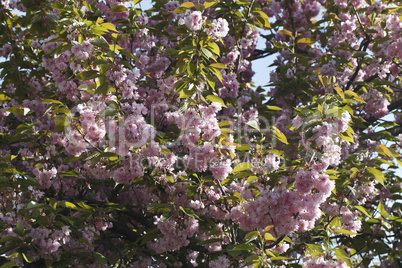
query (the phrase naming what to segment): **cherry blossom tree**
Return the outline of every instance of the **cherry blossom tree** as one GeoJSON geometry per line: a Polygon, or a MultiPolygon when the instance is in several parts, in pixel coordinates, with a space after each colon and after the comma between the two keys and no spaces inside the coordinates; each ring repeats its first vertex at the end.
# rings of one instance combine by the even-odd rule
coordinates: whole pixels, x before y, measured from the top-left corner
{"type": "Polygon", "coordinates": [[[400,174],[402,138],[401,113],[402,4],[396,0],[193,0],[189,1],[153,0],[152,8],[144,9],[140,1],[94,0],[2,0],[0,6],[0,78],[0,263],[1,267],[372,267],[399,267],[401,252],[401,179],[400,174]],[[266,74],[265,87],[255,86],[252,63],[262,59],[274,68],[266,74]],[[257,47],[257,40],[265,42],[264,48],[257,47]]]}

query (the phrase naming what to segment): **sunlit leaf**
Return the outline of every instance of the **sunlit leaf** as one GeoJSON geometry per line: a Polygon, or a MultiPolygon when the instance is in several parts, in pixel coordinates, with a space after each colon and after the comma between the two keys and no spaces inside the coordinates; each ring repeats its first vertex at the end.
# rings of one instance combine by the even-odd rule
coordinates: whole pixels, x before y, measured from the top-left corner
{"type": "Polygon", "coordinates": [[[30,110],[29,108],[21,106],[13,106],[13,107],[6,109],[6,111],[16,114],[20,115],[24,115],[24,116],[28,114],[30,110]]]}
{"type": "Polygon", "coordinates": [[[302,38],[298,40],[297,39],[297,43],[312,44],[313,44],[317,41],[316,40],[307,38],[302,38]]]}
{"type": "Polygon", "coordinates": [[[283,30],[279,30],[278,33],[279,33],[290,36],[291,37],[294,35],[289,31],[285,29],[281,29],[283,30]]]}
{"type": "Polygon", "coordinates": [[[268,232],[264,234],[264,239],[267,241],[276,241],[276,238],[270,233],[268,232]]]}
{"type": "Polygon", "coordinates": [[[348,230],[342,229],[335,229],[334,232],[342,234],[351,235],[359,235],[359,234],[348,230]]]}
{"type": "Polygon", "coordinates": [[[224,107],[227,107],[224,102],[220,97],[213,95],[208,95],[206,98],[212,102],[216,102],[221,104],[223,108],[224,107]]]}
{"type": "Polygon", "coordinates": [[[221,68],[225,69],[229,68],[225,65],[221,63],[214,63],[209,66],[216,68],[221,68]]]}
{"type": "Polygon", "coordinates": [[[278,140],[285,144],[288,144],[287,138],[286,137],[279,129],[274,126],[272,127],[273,129],[273,131],[275,135],[278,140]]]}
{"type": "Polygon", "coordinates": [[[370,214],[368,212],[364,207],[357,205],[356,204],[355,208],[362,212],[362,213],[366,215],[366,216],[371,218],[370,214]]]}
{"type": "Polygon", "coordinates": [[[380,202],[378,206],[378,210],[383,217],[386,218],[390,218],[390,215],[389,214],[385,209],[382,203],[380,202]]]}
{"type": "Polygon", "coordinates": [[[239,164],[232,170],[231,174],[232,173],[234,173],[243,171],[251,168],[254,167],[251,163],[244,162],[239,164]]]}
{"type": "Polygon", "coordinates": [[[204,2],[204,6],[205,8],[209,8],[213,6],[218,2],[213,0],[211,1],[212,0],[208,0],[204,2]]]}
{"type": "Polygon", "coordinates": [[[367,167],[367,169],[374,177],[380,184],[384,185],[385,177],[383,173],[377,169],[372,167],[367,167]]]}
{"type": "Polygon", "coordinates": [[[195,7],[194,3],[190,2],[185,2],[181,4],[180,7],[189,8],[195,7]]]}

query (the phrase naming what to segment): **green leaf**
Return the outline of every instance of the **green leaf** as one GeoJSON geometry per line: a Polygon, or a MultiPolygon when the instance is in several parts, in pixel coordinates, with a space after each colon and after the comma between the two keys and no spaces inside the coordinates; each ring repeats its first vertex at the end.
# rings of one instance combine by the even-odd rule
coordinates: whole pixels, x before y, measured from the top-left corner
{"type": "Polygon", "coordinates": [[[76,177],[80,175],[75,171],[71,171],[71,170],[69,171],[63,171],[58,173],[58,175],[62,176],[71,177],[76,177]]]}
{"type": "Polygon", "coordinates": [[[173,178],[174,177],[169,176],[165,177],[172,183],[174,183],[175,182],[173,178]]]}
{"type": "Polygon", "coordinates": [[[105,109],[99,112],[99,115],[102,117],[111,116],[115,115],[119,113],[119,110],[113,107],[110,107],[110,106],[105,109]]]}
{"type": "Polygon", "coordinates": [[[226,121],[223,121],[219,122],[218,126],[221,127],[233,124],[235,122],[224,120],[226,121]]]}
{"type": "Polygon", "coordinates": [[[273,261],[276,260],[289,260],[293,259],[288,257],[282,256],[278,256],[276,257],[272,257],[269,259],[273,261]]]}
{"type": "Polygon", "coordinates": [[[314,252],[316,252],[323,253],[323,251],[320,246],[313,244],[308,244],[306,243],[307,246],[314,252]]]}
{"type": "Polygon", "coordinates": [[[256,176],[250,176],[250,178],[249,176],[246,182],[246,183],[250,183],[258,179],[258,177],[256,176]]]}
{"type": "Polygon", "coordinates": [[[65,158],[65,161],[64,159],[63,164],[66,164],[67,163],[76,161],[84,157],[84,155],[83,157],[82,155],[77,157],[73,156],[65,158]]]}
{"type": "Polygon", "coordinates": [[[24,228],[22,224],[23,223],[18,222],[17,221],[16,226],[13,232],[18,235],[23,237],[25,232],[24,233],[24,228]]]}
{"type": "Polygon", "coordinates": [[[336,92],[340,95],[342,99],[345,99],[345,96],[343,91],[340,87],[336,86],[334,88],[336,92]]]}
{"type": "Polygon", "coordinates": [[[183,87],[183,89],[181,93],[182,96],[182,93],[186,95],[184,96],[192,96],[198,89],[198,88],[195,84],[191,83],[189,84],[186,85],[188,86],[183,87]]]}
{"type": "Polygon", "coordinates": [[[70,202],[66,201],[63,201],[59,203],[60,205],[65,207],[68,208],[76,210],[78,209],[76,205],[70,202]]]}
{"type": "Polygon", "coordinates": [[[0,94],[0,101],[12,100],[11,99],[11,98],[3,94],[0,94]]]}
{"type": "Polygon", "coordinates": [[[86,210],[93,210],[93,208],[92,207],[88,205],[83,202],[77,202],[78,205],[82,208],[86,210]]]}
{"type": "Polygon", "coordinates": [[[212,102],[216,102],[221,104],[223,108],[224,107],[227,107],[224,102],[220,97],[213,95],[208,95],[206,98],[212,102]]]}
{"type": "Polygon", "coordinates": [[[215,74],[217,78],[218,78],[220,82],[223,82],[223,78],[221,73],[218,69],[214,68],[209,68],[210,71],[215,74]]]}
{"type": "Polygon", "coordinates": [[[264,234],[264,239],[267,241],[276,241],[276,239],[271,233],[267,232],[264,234]]]}
{"type": "Polygon", "coordinates": [[[30,110],[29,108],[21,106],[13,106],[13,107],[6,109],[6,111],[16,114],[20,115],[24,115],[24,116],[28,114],[30,110]]]}
{"type": "Polygon", "coordinates": [[[334,249],[334,252],[337,258],[338,259],[339,259],[346,262],[349,266],[351,266],[350,259],[348,255],[344,250],[337,248],[338,249],[334,249]]]}
{"type": "Polygon", "coordinates": [[[9,241],[17,242],[21,242],[22,241],[18,238],[14,236],[6,236],[0,239],[0,245],[2,245],[9,241]]]}
{"type": "Polygon", "coordinates": [[[251,149],[250,145],[246,144],[240,144],[236,145],[236,150],[241,151],[247,151],[251,149]]]}
{"type": "Polygon", "coordinates": [[[235,246],[228,246],[226,250],[232,257],[235,257],[241,254],[242,254],[243,250],[245,252],[251,252],[255,247],[256,246],[251,243],[247,244],[243,243],[235,246]]]}
{"type": "Polygon", "coordinates": [[[252,120],[248,122],[247,121],[246,125],[249,126],[249,127],[254,129],[258,131],[261,131],[259,124],[257,120],[252,120]]]}
{"type": "MultiPolygon", "coordinates": [[[[4,246],[0,247],[0,255],[2,255],[12,250],[13,250],[19,246],[17,244],[13,244],[9,246],[4,246]]],[[[18,254],[17,252],[16,254],[18,254]]],[[[17,255],[16,257],[18,257],[17,255]]]]}
{"type": "Polygon", "coordinates": [[[211,74],[207,73],[205,73],[205,75],[207,82],[210,86],[213,89],[211,90],[215,90],[215,83],[216,83],[214,78],[213,78],[211,74]]]}
{"type": "Polygon", "coordinates": [[[273,126],[273,131],[276,136],[276,138],[280,141],[285,144],[288,144],[288,142],[286,137],[277,127],[273,126]]]}
{"type": "Polygon", "coordinates": [[[368,212],[364,207],[358,205],[354,206],[354,207],[360,211],[368,217],[371,218],[370,214],[368,212]]]}
{"type": "Polygon", "coordinates": [[[368,217],[371,218],[370,214],[369,214],[365,208],[361,206],[356,206],[354,207],[368,217]]]}
{"type": "Polygon", "coordinates": [[[180,91],[179,99],[180,98],[188,98],[192,96],[194,94],[186,94],[184,90],[180,91]]]}
{"type": "Polygon", "coordinates": [[[322,75],[318,75],[319,79],[321,83],[324,87],[328,84],[328,78],[326,77],[322,77],[322,75]]]}
{"type": "Polygon", "coordinates": [[[338,133],[338,136],[342,138],[344,140],[348,142],[355,143],[353,137],[353,135],[348,131],[346,131],[342,133],[338,133]]]}
{"type": "Polygon", "coordinates": [[[257,14],[263,19],[263,26],[267,28],[271,28],[269,21],[269,18],[266,13],[265,13],[261,10],[256,10],[252,13],[257,14]]]}
{"type": "Polygon", "coordinates": [[[359,234],[348,230],[342,229],[335,229],[334,232],[348,235],[359,235],[359,234]]]}
{"type": "Polygon", "coordinates": [[[220,50],[218,45],[214,42],[210,42],[209,44],[208,42],[208,47],[212,49],[210,50],[217,55],[219,56],[220,54],[220,50]]]}
{"type": "Polygon", "coordinates": [[[291,37],[294,35],[289,31],[285,29],[281,30],[277,32],[279,33],[290,36],[291,37]]]}
{"type": "Polygon", "coordinates": [[[117,31],[114,24],[110,23],[102,23],[101,26],[107,29],[112,31],[117,32],[117,31]]]}
{"type": "Polygon", "coordinates": [[[126,209],[123,205],[114,203],[105,203],[105,207],[106,206],[113,209],[120,211],[125,211],[126,209]]]}
{"type": "Polygon", "coordinates": [[[184,212],[187,216],[192,217],[198,218],[199,220],[199,216],[194,213],[193,209],[188,208],[184,208],[181,206],[179,206],[179,209],[184,212]]]}
{"type": "Polygon", "coordinates": [[[363,98],[360,97],[357,93],[350,90],[346,90],[344,93],[349,96],[353,97],[353,99],[355,99],[357,101],[364,103],[366,103],[363,98]]]}
{"type": "Polygon", "coordinates": [[[9,262],[8,262],[2,265],[0,268],[11,268],[17,265],[13,262],[11,261],[9,262]]]}
{"type": "Polygon", "coordinates": [[[372,167],[367,167],[367,169],[374,177],[380,184],[384,185],[384,183],[385,177],[383,173],[377,169],[376,169],[372,167]]]}
{"type": "Polygon", "coordinates": [[[330,225],[332,226],[330,227],[334,227],[338,228],[342,226],[342,223],[339,217],[334,217],[336,218],[333,218],[330,225]]]}
{"type": "Polygon", "coordinates": [[[97,38],[90,42],[92,44],[95,46],[109,50],[109,44],[104,37],[100,36],[102,37],[97,38]]]}
{"type": "Polygon", "coordinates": [[[187,67],[187,71],[190,76],[194,75],[195,72],[197,68],[197,65],[194,63],[190,62],[187,67]]]}
{"type": "Polygon", "coordinates": [[[380,147],[375,151],[382,155],[384,155],[391,158],[393,157],[393,155],[389,149],[383,144],[382,144],[378,146],[380,147]]]}
{"type": "Polygon", "coordinates": [[[205,245],[213,243],[219,243],[223,241],[223,239],[219,238],[213,238],[215,239],[211,239],[205,240],[199,243],[199,245],[205,245]]]}
{"type": "Polygon", "coordinates": [[[260,233],[257,231],[252,231],[248,233],[247,233],[245,237],[246,238],[244,238],[247,243],[256,239],[260,236],[260,233]]]}
{"type": "Polygon", "coordinates": [[[317,41],[316,40],[307,38],[302,38],[298,40],[297,43],[312,44],[313,44],[317,41]]]}
{"type": "Polygon", "coordinates": [[[217,1],[214,1],[208,0],[204,2],[204,7],[207,8],[211,7],[217,3],[217,1]]]}
{"type": "Polygon", "coordinates": [[[208,57],[206,58],[208,59],[212,57],[212,52],[206,48],[202,47],[201,48],[202,53],[206,56],[204,57],[208,57]]]}
{"type": "Polygon", "coordinates": [[[59,132],[64,131],[69,124],[72,123],[65,117],[67,116],[60,116],[55,118],[55,120],[57,120],[57,122],[54,128],[54,131],[59,132]]]}
{"type": "Polygon", "coordinates": [[[106,96],[108,94],[110,87],[109,88],[109,84],[107,81],[103,83],[98,87],[96,88],[95,92],[96,94],[100,94],[106,96]]]}
{"type": "Polygon", "coordinates": [[[242,178],[250,176],[251,176],[255,173],[248,171],[243,171],[245,172],[240,172],[236,174],[233,178],[233,179],[242,178]]]}
{"type": "Polygon", "coordinates": [[[100,264],[104,265],[107,265],[108,263],[107,258],[105,256],[98,252],[94,252],[93,255],[94,253],[94,257],[100,264]]]}
{"type": "Polygon", "coordinates": [[[367,55],[368,55],[368,53],[364,51],[360,51],[356,52],[353,56],[354,58],[363,57],[367,55]]]}
{"type": "Polygon", "coordinates": [[[82,80],[84,81],[93,79],[102,76],[97,72],[99,71],[91,70],[89,71],[85,71],[77,74],[76,77],[77,79],[82,80]]]}
{"type": "Polygon", "coordinates": [[[383,217],[386,218],[390,218],[390,215],[389,214],[385,209],[382,203],[380,202],[378,206],[378,210],[383,217]]]}
{"type": "Polygon", "coordinates": [[[152,240],[156,238],[159,232],[159,230],[160,229],[156,228],[152,230],[147,230],[146,234],[144,235],[143,236],[141,240],[141,244],[140,244],[141,246],[146,244],[147,242],[152,240]]]}
{"type": "MultiPolygon", "coordinates": [[[[260,262],[261,256],[257,255],[251,255],[245,259],[244,262],[245,265],[251,264],[255,264],[252,266],[256,267],[260,267],[260,262]]],[[[243,266],[246,267],[251,267],[249,266],[243,266]]]]}
{"type": "Polygon", "coordinates": [[[117,5],[115,6],[114,6],[110,9],[108,10],[111,12],[117,12],[128,11],[127,7],[121,5],[117,5]]]}
{"type": "Polygon", "coordinates": [[[233,169],[231,173],[234,173],[243,171],[254,167],[251,163],[243,162],[241,163],[240,163],[233,169]]]}
{"type": "Polygon", "coordinates": [[[65,105],[61,102],[56,100],[50,99],[44,99],[39,102],[46,103],[52,103],[59,104],[64,106],[65,105]]]}
{"type": "Polygon", "coordinates": [[[282,110],[283,109],[277,106],[273,106],[267,105],[267,107],[269,110],[278,111],[282,110]]]}
{"type": "Polygon", "coordinates": [[[189,8],[195,7],[194,3],[190,2],[185,2],[183,3],[182,3],[180,7],[189,8]]]}
{"type": "Polygon", "coordinates": [[[227,69],[228,67],[222,63],[214,63],[209,66],[211,67],[224,69],[227,69]]]}
{"type": "Polygon", "coordinates": [[[119,52],[120,54],[128,57],[135,60],[136,61],[140,62],[139,58],[131,53],[127,51],[123,50],[120,50],[119,52]]]}
{"type": "Polygon", "coordinates": [[[283,49],[289,48],[289,44],[285,42],[281,41],[271,41],[274,45],[274,46],[278,48],[283,49]]]}
{"type": "Polygon", "coordinates": [[[34,261],[34,258],[29,256],[26,256],[25,253],[21,253],[21,254],[26,262],[31,263],[34,261]]]}
{"type": "Polygon", "coordinates": [[[34,201],[30,201],[27,206],[26,208],[28,209],[39,208],[44,207],[45,205],[41,203],[38,203],[34,201]]]}

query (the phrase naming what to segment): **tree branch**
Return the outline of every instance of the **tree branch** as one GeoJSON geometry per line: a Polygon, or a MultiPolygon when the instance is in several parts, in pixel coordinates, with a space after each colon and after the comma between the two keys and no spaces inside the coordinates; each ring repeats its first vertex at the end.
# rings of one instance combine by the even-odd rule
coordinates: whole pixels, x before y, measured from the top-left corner
{"type": "MultiPolygon", "coordinates": [[[[248,8],[247,14],[244,20],[244,21],[241,34],[240,36],[240,40],[242,39],[245,32],[245,30],[246,24],[251,12],[251,9],[253,5],[255,0],[252,0],[248,8]]],[[[238,70],[240,66],[241,56],[241,48],[238,44],[237,46],[238,48],[240,53],[237,59],[235,68],[234,73],[238,73],[238,70]]]]}
{"type": "Polygon", "coordinates": [[[256,49],[254,55],[253,55],[246,59],[250,61],[259,59],[267,57],[272,55],[276,53],[276,52],[269,51],[256,49]]]}
{"type": "Polygon", "coordinates": [[[390,128],[382,131],[369,134],[368,135],[370,138],[381,139],[385,137],[385,132],[389,132],[391,135],[396,137],[397,136],[402,133],[402,126],[396,126],[391,128],[390,128]]]}
{"type": "MultiPolygon", "coordinates": [[[[391,112],[396,109],[401,108],[402,108],[402,99],[400,99],[392,103],[387,106],[388,111],[391,112]]],[[[365,124],[367,127],[371,124],[375,122],[378,118],[371,116],[370,118],[366,119],[367,124],[366,122],[365,124]]]]}

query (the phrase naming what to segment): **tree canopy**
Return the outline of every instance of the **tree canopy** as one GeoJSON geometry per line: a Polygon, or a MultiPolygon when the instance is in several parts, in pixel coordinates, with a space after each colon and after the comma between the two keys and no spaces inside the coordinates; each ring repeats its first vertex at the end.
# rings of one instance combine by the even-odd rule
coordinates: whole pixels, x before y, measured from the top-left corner
{"type": "Polygon", "coordinates": [[[401,267],[401,171],[402,121],[401,112],[402,4],[396,0],[199,0],[183,1],[153,0],[151,8],[143,8],[141,1],[93,0],[0,0],[0,7],[0,242],[0,267],[345,267],[401,267]],[[256,86],[252,67],[254,60],[263,60],[274,69],[267,71],[263,86],[256,86]]]}

